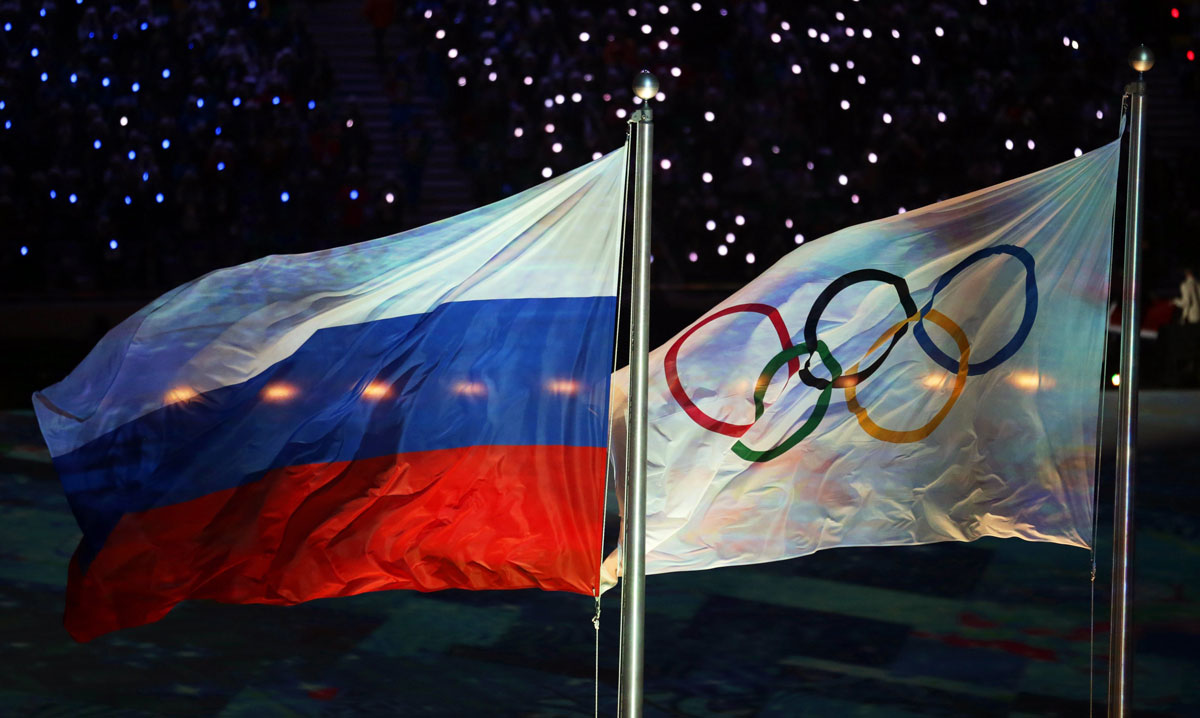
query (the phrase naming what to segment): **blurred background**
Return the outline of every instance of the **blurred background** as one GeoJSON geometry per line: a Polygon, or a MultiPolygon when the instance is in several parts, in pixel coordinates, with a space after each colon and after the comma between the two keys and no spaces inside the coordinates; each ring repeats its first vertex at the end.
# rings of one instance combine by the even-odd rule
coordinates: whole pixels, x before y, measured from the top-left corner
{"type": "MultiPolygon", "coordinates": [[[[787,253],[834,230],[932,203],[1062,162],[1117,138],[1128,51],[1144,41],[1159,58],[1148,77],[1142,354],[1144,394],[1138,716],[1200,716],[1196,689],[1200,532],[1195,441],[1200,435],[1200,339],[1174,306],[1186,268],[1200,270],[1197,150],[1200,146],[1200,1],[1127,0],[902,2],[718,0],[605,3],[577,2],[334,0],[0,0],[0,410],[0,517],[5,525],[0,571],[0,715],[591,715],[593,686],[591,600],[545,594],[375,594],[284,609],[188,603],[162,622],[77,647],[59,626],[66,561],[79,538],[29,412],[29,394],[64,377],[107,330],[160,293],[214,269],[272,254],[313,251],[400,232],[516,193],[619,147],[636,102],[629,85],[641,68],[657,74],[651,340],[661,343],[787,253]]],[[[848,549],[781,563],[651,580],[647,691],[651,715],[808,716],[1084,716],[1090,695],[1103,695],[1107,556],[1102,538],[1096,616],[1088,611],[1090,558],[1078,549],[996,541],[902,549],[848,549]],[[1100,662],[1097,689],[1088,682],[1093,659],[1100,662]]],[[[617,605],[609,595],[602,624],[601,707],[612,713],[617,605]]],[[[1120,241],[1114,257],[1112,318],[1119,322],[1120,241]]]]}

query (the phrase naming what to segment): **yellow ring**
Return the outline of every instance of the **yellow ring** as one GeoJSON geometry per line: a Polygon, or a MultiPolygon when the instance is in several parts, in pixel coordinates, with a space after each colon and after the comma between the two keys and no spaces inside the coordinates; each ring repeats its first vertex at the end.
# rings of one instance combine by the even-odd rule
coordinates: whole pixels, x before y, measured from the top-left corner
{"type": "MultiPolygon", "coordinates": [[[[847,407],[854,413],[862,429],[876,439],[892,443],[910,443],[924,439],[932,433],[948,414],[963,390],[968,375],[970,347],[967,339],[961,328],[947,317],[936,310],[931,309],[923,316],[935,323],[954,339],[960,351],[960,357],[954,385],[950,398],[938,413],[925,426],[906,431],[898,431],[880,427],[868,416],[866,411],[857,401],[854,385],[849,385],[844,388],[847,407]]],[[[867,350],[867,355],[879,348],[906,324],[920,319],[920,315],[913,315],[903,320],[890,328],[867,350]]],[[[855,363],[846,374],[853,374],[857,372],[859,363],[855,363]]]]}

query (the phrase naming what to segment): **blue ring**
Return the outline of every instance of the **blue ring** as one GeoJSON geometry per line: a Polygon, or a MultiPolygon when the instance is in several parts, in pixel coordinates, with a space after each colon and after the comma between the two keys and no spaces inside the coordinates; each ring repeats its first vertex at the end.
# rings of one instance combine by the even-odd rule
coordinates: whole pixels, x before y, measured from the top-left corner
{"type": "Polygon", "coordinates": [[[921,311],[922,320],[915,323],[913,333],[923,350],[937,363],[951,373],[958,373],[958,361],[945,354],[930,338],[923,325],[923,318],[931,310],[935,298],[958,274],[972,264],[989,256],[1000,254],[1006,254],[1016,258],[1024,265],[1026,273],[1024,314],[1020,325],[1011,340],[991,357],[983,361],[968,364],[968,375],[972,376],[986,373],[1015,354],[1023,344],[1032,328],[1037,313],[1038,301],[1034,258],[1026,249],[1012,245],[1000,245],[976,251],[940,277],[927,304],[921,311]]]}

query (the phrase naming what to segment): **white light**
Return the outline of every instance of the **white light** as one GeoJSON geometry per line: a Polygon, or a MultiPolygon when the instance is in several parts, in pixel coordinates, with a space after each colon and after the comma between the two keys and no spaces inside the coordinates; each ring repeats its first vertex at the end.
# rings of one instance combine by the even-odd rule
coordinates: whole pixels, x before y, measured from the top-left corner
{"type": "Polygon", "coordinates": [[[805,238],[803,234],[796,234],[794,237],[794,242],[798,245],[803,244],[805,238]]]}
{"type": "Polygon", "coordinates": [[[628,11],[628,16],[633,17],[637,15],[637,10],[631,7],[628,11]]]}
{"type": "Polygon", "coordinates": [[[578,39],[582,42],[586,42],[590,40],[590,35],[586,32],[581,32],[578,39]]]}
{"type": "Polygon", "coordinates": [[[831,63],[829,67],[830,71],[834,73],[837,73],[840,69],[837,63],[831,63]]]}
{"type": "Polygon", "coordinates": [[[770,38],[773,43],[779,43],[782,38],[778,33],[771,33],[770,38]]]}
{"type": "Polygon", "coordinates": [[[839,22],[843,22],[845,19],[845,14],[840,11],[835,12],[835,17],[839,22]]]}
{"type": "Polygon", "coordinates": [[[698,2],[694,2],[691,7],[694,12],[699,12],[702,8],[701,4],[698,2]]]}
{"type": "Polygon", "coordinates": [[[982,6],[986,6],[987,4],[987,0],[979,0],[979,4],[982,6]]]}
{"type": "Polygon", "coordinates": [[[715,221],[710,219],[706,221],[705,226],[708,231],[714,231],[716,227],[715,221]]]}
{"type": "Polygon", "coordinates": [[[841,173],[838,177],[838,181],[839,185],[846,186],[848,183],[848,177],[841,173]]]}
{"type": "Polygon", "coordinates": [[[851,198],[851,202],[854,204],[858,204],[860,200],[860,196],[856,194],[852,194],[851,198]]]}
{"type": "Polygon", "coordinates": [[[605,102],[607,102],[611,101],[612,97],[610,93],[605,93],[601,96],[605,102]]]}
{"type": "Polygon", "coordinates": [[[1079,50],[1079,45],[1078,41],[1072,40],[1071,44],[1071,48],[1075,50],[1079,50]]]}
{"type": "Polygon", "coordinates": [[[1014,142],[1010,139],[1006,139],[1005,142],[1005,148],[1008,150],[1013,150],[1014,146],[1014,142]]]}
{"type": "Polygon", "coordinates": [[[670,160],[665,158],[660,161],[660,167],[664,170],[668,170],[671,168],[672,164],[670,160]]]}
{"type": "Polygon", "coordinates": [[[779,154],[780,152],[780,147],[777,145],[773,145],[771,149],[772,153],[775,154],[779,154]]]}
{"type": "Polygon", "coordinates": [[[903,207],[899,207],[898,210],[897,214],[902,214],[906,212],[906,209],[903,207]]]}
{"type": "Polygon", "coordinates": [[[464,76],[460,76],[457,81],[458,86],[462,87],[466,85],[467,84],[467,80],[464,76]]]}
{"type": "Polygon", "coordinates": [[[1097,110],[1096,113],[1096,117],[1099,121],[1099,119],[1103,119],[1104,115],[1104,114],[1102,110],[1097,110]]]}
{"type": "Polygon", "coordinates": [[[664,51],[668,49],[668,42],[665,40],[660,40],[658,43],[658,48],[664,51]]]}
{"type": "Polygon", "coordinates": [[[745,224],[745,220],[744,216],[739,214],[735,218],[735,224],[739,226],[743,226],[745,224]]]}
{"type": "Polygon", "coordinates": [[[544,128],[545,132],[548,133],[553,133],[555,130],[555,126],[551,123],[547,123],[544,128]]]}
{"type": "Polygon", "coordinates": [[[829,35],[826,33],[820,33],[819,37],[821,42],[824,43],[828,43],[830,39],[829,35]]]}
{"type": "Polygon", "coordinates": [[[1063,45],[1067,47],[1069,47],[1071,43],[1070,38],[1067,36],[1063,36],[1062,41],[1063,39],[1063,45]]]}
{"type": "Polygon", "coordinates": [[[385,196],[385,201],[389,204],[394,203],[395,197],[394,193],[388,192],[385,196]]]}
{"type": "Polygon", "coordinates": [[[789,219],[785,219],[785,227],[789,229],[793,228],[794,224],[792,219],[788,218],[789,219]]]}
{"type": "Polygon", "coordinates": [[[748,264],[753,264],[755,261],[755,255],[752,253],[747,253],[745,259],[748,264]]]}
{"type": "Polygon", "coordinates": [[[128,119],[126,116],[122,116],[119,121],[120,126],[125,127],[128,123],[128,119]]]}
{"type": "Polygon", "coordinates": [[[702,175],[702,181],[705,183],[711,183],[713,179],[713,175],[709,172],[704,172],[702,175]]]}
{"type": "Polygon", "coordinates": [[[886,112],[882,114],[882,119],[885,124],[892,124],[892,116],[886,112]]]}
{"type": "Polygon", "coordinates": [[[791,67],[791,71],[795,74],[801,74],[802,70],[801,66],[797,64],[793,64],[791,67]]]}
{"type": "Polygon", "coordinates": [[[878,158],[875,152],[869,152],[867,156],[868,161],[873,164],[877,162],[878,158]]]}
{"type": "Polygon", "coordinates": [[[527,76],[523,78],[523,84],[527,86],[531,86],[533,83],[533,79],[531,76],[527,76]]]}
{"type": "Polygon", "coordinates": [[[348,119],[346,122],[346,127],[348,128],[352,128],[354,124],[353,119],[348,119]]]}
{"type": "Polygon", "coordinates": [[[560,153],[563,147],[561,143],[555,141],[551,148],[553,153],[560,153]]]}
{"type": "Polygon", "coordinates": [[[728,253],[728,249],[726,245],[723,244],[718,246],[718,254],[721,256],[726,256],[728,253]]]}
{"type": "Polygon", "coordinates": [[[895,40],[900,38],[900,34],[898,30],[892,28],[891,32],[892,36],[895,40]]]}
{"type": "Polygon", "coordinates": [[[1034,150],[1036,145],[1033,139],[1029,139],[1027,143],[1027,146],[1029,150],[1034,150]]]}
{"type": "Polygon", "coordinates": [[[616,116],[621,119],[625,118],[627,114],[624,108],[618,108],[616,111],[616,116]]]}
{"type": "Polygon", "coordinates": [[[448,57],[452,59],[456,58],[458,56],[458,52],[456,48],[451,48],[448,52],[448,57]]]}
{"type": "Polygon", "coordinates": [[[666,100],[666,96],[664,92],[660,91],[656,94],[655,99],[660,102],[664,102],[666,100]]]}
{"type": "Polygon", "coordinates": [[[577,92],[571,94],[571,101],[577,103],[581,101],[582,97],[581,93],[577,92]]]}
{"type": "Polygon", "coordinates": [[[695,252],[690,252],[688,255],[688,260],[693,263],[698,261],[698,254],[695,252]]]}
{"type": "Polygon", "coordinates": [[[872,37],[872,31],[868,28],[864,28],[862,32],[863,37],[869,39],[872,37]]]}
{"type": "Polygon", "coordinates": [[[866,83],[866,78],[862,75],[861,74],[857,76],[857,80],[858,84],[863,85],[867,84],[866,83]]]}
{"type": "Polygon", "coordinates": [[[1074,153],[1074,157],[1078,157],[1082,156],[1083,152],[1080,148],[1075,148],[1074,153]]]}
{"type": "Polygon", "coordinates": [[[648,24],[643,24],[641,27],[641,31],[645,34],[650,34],[652,31],[652,27],[648,24]]]}
{"type": "Polygon", "coordinates": [[[919,65],[921,61],[919,55],[914,54],[911,58],[912,64],[917,65],[919,65]]]}
{"type": "Polygon", "coordinates": [[[847,60],[845,64],[846,68],[848,69],[852,69],[856,66],[853,60],[847,60]]]}
{"type": "Polygon", "coordinates": [[[443,29],[440,29],[436,31],[435,36],[437,39],[442,39],[444,38],[446,33],[443,29]]]}
{"type": "Polygon", "coordinates": [[[843,99],[840,103],[841,109],[846,110],[850,109],[850,102],[847,100],[843,99]]]}
{"type": "Polygon", "coordinates": [[[638,97],[635,96],[632,100],[635,105],[639,105],[643,102],[642,98],[638,97]]]}
{"type": "Polygon", "coordinates": [[[427,9],[424,14],[425,19],[431,19],[432,15],[432,10],[427,9]]]}
{"type": "Polygon", "coordinates": [[[542,176],[545,178],[550,178],[553,173],[552,169],[549,167],[544,167],[542,171],[542,176]]]}
{"type": "Polygon", "coordinates": [[[937,118],[939,123],[943,123],[946,121],[947,117],[945,113],[940,111],[939,111],[937,115],[937,118]]]}
{"type": "Polygon", "coordinates": [[[671,67],[670,73],[672,76],[677,78],[681,76],[681,69],[678,67],[671,67]]]}
{"type": "Polygon", "coordinates": [[[818,37],[818,32],[814,28],[810,28],[806,31],[809,37],[815,39],[818,37]]]}
{"type": "Polygon", "coordinates": [[[524,134],[523,129],[524,128],[518,127],[513,130],[514,137],[520,138],[524,134]]]}
{"type": "Polygon", "coordinates": [[[790,31],[790,23],[789,23],[785,20],[786,21],[781,21],[780,25],[782,30],[786,31],[790,31]]]}
{"type": "Polygon", "coordinates": [[[813,170],[815,166],[813,162],[809,160],[806,164],[806,168],[811,171],[812,170],[813,170]]]}
{"type": "Polygon", "coordinates": [[[665,15],[669,13],[669,8],[665,5],[660,5],[658,9],[659,9],[660,14],[661,14],[665,15]]]}
{"type": "Polygon", "coordinates": [[[565,97],[561,94],[555,95],[554,102],[556,104],[563,104],[565,101],[565,97]]]}
{"type": "Polygon", "coordinates": [[[493,60],[490,56],[484,58],[483,63],[486,66],[491,66],[493,62],[493,60]]]}
{"type": "Polygon", "coordinates": [[[743,156],[742,161],[742,165],[748,167],[752,165],[752,159],[748,156],[743,156]]]}
{"type": "Polygon", "coordinates": [[[594,152],[592,156],[592,160],[599,160],[603,155],[601,152],[597,151],[595,152],[594,152]]]}
{"type": "Polygon", "coordinates": [[[490,72],[488,76],[488,80],[492,82],[495,82],[497,78],[497,73],[493,71],[494,72],[490,72]]]}
{"type": "Polygon", "coordinates": [[[704,116],[705,120],[712,123],[715,119],[715,114],[710,111],[705,111],[704,116]]]}
{"type": "Polygon", "coordinates": [[[935,35],[938,37],[943,37],[944,35],[944,30],[940,26],[936,26],[938,27],[935,27],[935,35]]]}
{"type": "Polygon", "coordinates": [[[730,232],[725,235],[725,243],[731,244],[736,241],[736,237],[734,233],[730,232]]]}

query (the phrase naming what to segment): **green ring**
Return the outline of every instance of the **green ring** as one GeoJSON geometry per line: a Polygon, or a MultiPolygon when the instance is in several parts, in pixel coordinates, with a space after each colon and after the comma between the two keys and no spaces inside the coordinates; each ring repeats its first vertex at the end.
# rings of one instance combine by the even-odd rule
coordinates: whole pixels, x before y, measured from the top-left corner
{"type": "MultiPolygon", "coordinates": [[[[823,364],[831,373],[831,381],[821,392],[809,418],[803,425],[776,447],[760,451],[752,449],[739,440],[732,448],[733,452],[744,460],[755,462],[765,462],[776,458],[792,448],[814,431],[822,419],[828,407],[833,389],[833,380],[841,375],[842,369],[823,341],[818,340],[816,350],[823,364]]],[[[795,358],[810,353],[805,344],[801,343],[788,348],[778,353],[766,364],[756,384],[754,393],[755,411],[755,422],[761,417],[765,410],[764,399],[765,393],[774,374],[785,364],[795,358]]]]}

